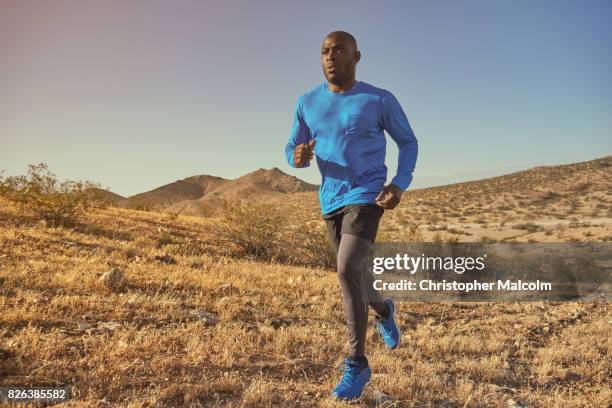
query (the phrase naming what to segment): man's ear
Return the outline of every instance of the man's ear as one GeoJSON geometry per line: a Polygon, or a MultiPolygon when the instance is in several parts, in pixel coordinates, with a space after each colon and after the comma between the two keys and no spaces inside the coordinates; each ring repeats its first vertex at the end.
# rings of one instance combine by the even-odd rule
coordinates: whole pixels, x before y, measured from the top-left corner
{"type": "Polygon", "coordinates": [[[361,58],[361,54],[360,51],[355,51],[355,63],[359,62],[361,58]]]}

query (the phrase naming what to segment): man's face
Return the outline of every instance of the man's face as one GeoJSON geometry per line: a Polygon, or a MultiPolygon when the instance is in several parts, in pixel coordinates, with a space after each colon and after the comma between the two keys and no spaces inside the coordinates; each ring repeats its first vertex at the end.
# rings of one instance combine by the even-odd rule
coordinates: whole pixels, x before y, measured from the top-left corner
{"type": "Polygon", "coordinates": [[[355,71],[355,67],[360,57],[359,52],[354,47],[349,38],[337,35],[326,38],[322,45],[321,54],[321,61],[323,70],[327,81],[336,85],[340,85],[351,79],[354,75],[355,71]]]}

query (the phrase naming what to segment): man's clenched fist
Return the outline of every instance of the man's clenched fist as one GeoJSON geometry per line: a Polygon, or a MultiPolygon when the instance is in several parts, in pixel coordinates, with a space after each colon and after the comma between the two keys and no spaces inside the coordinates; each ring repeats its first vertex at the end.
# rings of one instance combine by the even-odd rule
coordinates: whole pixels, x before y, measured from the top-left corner
{"type": "Polygon", "coordinates": [[[294,163],[296,167],[302,167],[306,164],[310,162],[314,157],[314,148],[316,144],[316,140],[312,140],[307,144],[301,144],[297,146],[294,150],[294,163]]]}
{"type": "Polygon", "coordinates": [[[393,184],[388,184],[390,185],[384,187],[382,191],[379,193],[375,199],[376,204],[380,207],[386,210],[390,210],[396,207],[399,203],[401,199],[402,193],[400,188],[393,184]]]}

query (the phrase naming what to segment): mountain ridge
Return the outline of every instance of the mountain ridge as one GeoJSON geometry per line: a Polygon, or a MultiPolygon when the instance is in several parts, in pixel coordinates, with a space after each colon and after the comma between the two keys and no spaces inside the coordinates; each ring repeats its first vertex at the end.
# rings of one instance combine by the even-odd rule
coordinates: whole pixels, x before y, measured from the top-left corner
{"type": "MultiPolygon", "coordinates": [[[[102,190],[104,195],[113,205],[124,208],[147,209],[173,212],[186,215],[209,215],[220,209],[224,200],[247,200],[252,201],[272,199],[282,199],[283,195],[318,191],[319,186],[308,183],[294,176],[285,173],[277,167],[269,169],[261,168],[234,179],[229,179],[205,174],[192,176],[128,197],[123,197],[108,190],[102,190]]],[[[600,158],[587,161],[556,165],[536,166],[503,175],[455,183],[409,190],[413,193],[419,194],[426,191],[443,190],[453,191],[477,189],[490,190],[523,190],[529,187],[536,190],[573,188],[572,184],[594,183],[598,184],[606,183],[606,176],[612,167],[612,154],[600,158]]]]}

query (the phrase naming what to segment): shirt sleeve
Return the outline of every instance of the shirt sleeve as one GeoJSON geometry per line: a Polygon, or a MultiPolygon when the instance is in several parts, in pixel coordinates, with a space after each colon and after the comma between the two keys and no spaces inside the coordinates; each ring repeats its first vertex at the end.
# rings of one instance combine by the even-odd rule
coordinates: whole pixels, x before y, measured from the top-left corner
{"type": "MultiPolygon", "coordinates": [[[[310,131],[303,118],[302,111],[302,102],[300,97],[295,107],[295,114],[288,142],[285,148],[285,157],[290,166],[295,168],[294,159],[294,151],[297,146],[301,144],[307,143],[311,140],[310,131]]],[[[305,163],[302,168],[310,166],[310,163],[305,163]]]]}
{"type": "Polygon", "coordinates": [[[405,191],[412,182],[412,176],[416,163],[418,151],[418,145],[417,140],[405,114],[401,106],[393,94],[387,92],[382,101],[383,105],[383,127],[398,146],[399,150],[397,174],[390,182],[401,189],[401,191],[405,191]]]}

